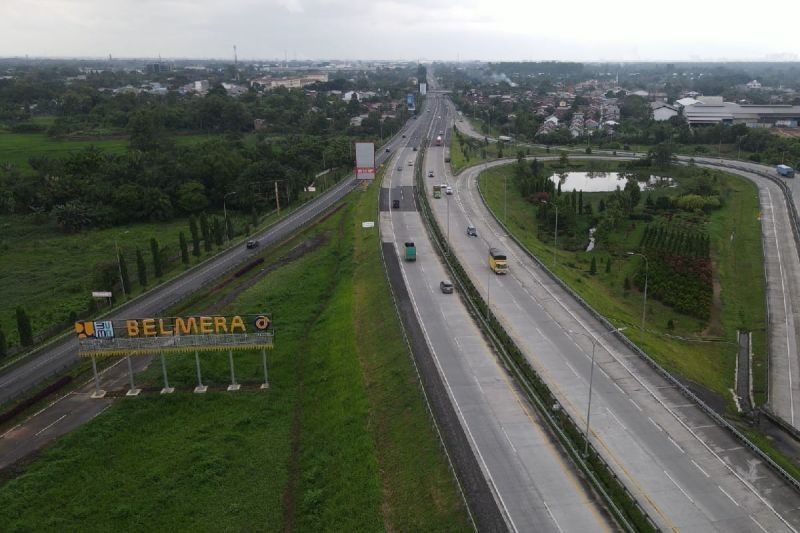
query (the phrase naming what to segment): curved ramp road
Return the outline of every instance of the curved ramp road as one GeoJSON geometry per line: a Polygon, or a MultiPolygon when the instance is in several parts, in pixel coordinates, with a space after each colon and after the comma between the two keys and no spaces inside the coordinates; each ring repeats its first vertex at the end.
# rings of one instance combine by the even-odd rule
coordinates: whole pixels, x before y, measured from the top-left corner
{"type": "MultiPolygon", "coordinates": [[[[159,313],[212,282],[224,273],[235,268],[260,252],[260,250],[248,250],[243,243],[215,256],[173,280],[154,288],[111,313],[109,319],[149,316],[159,313]]],[[[77,342],[71,335],[42,349],[21,363],[13,365],[0,376],[0,404],[16,397],[49,376],[74,364],[77,359],[77,342]]],[[[282,241],[321,214],[351,191],[356,185],[355,177],[345,179],[318,197],[253,237],[260,240],[263,248],[282,241]]],[[[406,142],[398,134],[387,146],[393,151],[406,142]]],[[[390,154],[381,147],[376,153],[377,164],[385,161],[390,154]]]]}
{"type": "MultiPolygon", "coordinates": [[[[800,497],[729,434],[685,398],[626,347],[611,336],[598,340],[592,402],[591,438],[602,455],[663,530],[796,531],[800,524],[800,497]]],[[[603,326],[555,282],[506,235],[480,199],[475,182],[482,167],[465,170],[455,182],[455,193],[449,200],[449,220],[452,249],[485,295],[488,289],[492,308],[534,367],[541,373],[565,409],[580,424],[585,424],[592,339],[605,332],[603,326]],[[510,273],[504,277],[490,274],[485,260],[489,245],[504,247],[510,260],[510,273]],[[468,237],[463,229],[469,224],[477,227],[478,238],[468,237]]],[[[441,227],[448,227],[447,200],[431,200],[441,227]]],[[[430,156],[437,173],[446,172],[440,149],[430,148],[430,156]]]]}
{"type": "MultiPolygon", "coordinates": [[[[443,294],[438,283],[448,277],[426,232],[413,198],[414,170],[405,163],[416,155],[406,148],[395,157],[400,164],[391,164],[383,183],[383,206],[391,205],[389,199],[399,201],[399,208],[383,207],[381,215],[381,236],[384,243],[393,243],[399,257],[403,257],[404,242],[413,241],[417,249],[417,261],[402,262],[401,269],[415,312],[424,332],[428,346],[469,443],[510,529],[514,531],[608,531],[611,525],[581,481],[573,466],[567,462],[536,414],[519,394],[457,294],[443,294]]],[[[442,99],[433,96],[429,101],[432,122],[423,136],[430,140],[447,129],[442,99]]],[[[422,163],[426,176],[432,162],[427,159],[422,163]]],[[[443,173],[427,180],[440,184],[443,173]]]]}

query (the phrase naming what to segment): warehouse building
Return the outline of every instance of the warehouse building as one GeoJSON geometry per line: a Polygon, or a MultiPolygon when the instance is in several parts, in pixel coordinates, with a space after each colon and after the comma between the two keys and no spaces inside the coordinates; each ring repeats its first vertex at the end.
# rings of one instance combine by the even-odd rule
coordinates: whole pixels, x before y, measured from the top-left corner
{"type": "Polygon", "coordinates": [[[722,123],[726,125],[743,124],[752,128],[769,128],[773,127],[796,128],[800,120],[800,105],[758,105],[740,104],[722,101],[722,97],[700,97],[698,102],[684,107],[683,114],[689,124],[693,126],[713,125],[722,123]]]}

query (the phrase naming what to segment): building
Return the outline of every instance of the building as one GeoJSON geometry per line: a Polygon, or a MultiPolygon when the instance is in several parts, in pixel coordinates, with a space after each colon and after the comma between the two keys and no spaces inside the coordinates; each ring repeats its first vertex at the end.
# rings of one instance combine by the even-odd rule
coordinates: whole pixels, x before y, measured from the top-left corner
{"type": "Polygon", "coordinates": [[[761,89],[762,88],[762,84],[756,80],[749,81],[746,85],[747,88],[753,90],[761,89]]]}
{"type": "Polygon", "coordinates": [[[674,107],[662,101],[657,102],[651,102],[650,105],[652,110],[654,121],[665,121],[679,114],[678,110],[674,107]]]}
{"type": "Polygon", "coordinates": [[[255,79],[251,81],[251,85],[258,85],[268,89],[274,89],[279,87],[292,88],[301,88],[319,82],[329,82],[328,73],[323,73],[321,74],[308,74],[298,77],[290,77],[278,79],[264,78],[255,79]]]}
{"type": "Polygon", "coordinates": [[[744,124],[748,127],[755,128],[786,127],[795,128],[800,120],[800,105],[745,105],[732,102],[724,102],[721,97],[700,97],[700,102],[685,107],[683,113],[688,123],[693,126],[722,124],[727,125],[744,124]]]}

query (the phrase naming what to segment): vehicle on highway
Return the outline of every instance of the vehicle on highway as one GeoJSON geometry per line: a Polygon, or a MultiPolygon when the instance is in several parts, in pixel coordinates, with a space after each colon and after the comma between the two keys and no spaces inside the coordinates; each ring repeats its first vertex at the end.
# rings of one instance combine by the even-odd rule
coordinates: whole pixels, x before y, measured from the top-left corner
{"type": "Polygon", "coordinates": [[[497,274],[506,274],[508,270],[507,258],[505,254],[497,248],[493,247],[489,249],[489,255],[488,260],[490,268],[497,274]]]}
{"type": "Polygon", "coordinates": [[[404,242],[405,252],[405,261],[416,261],[416,248],[414,242],[404,242]]]}
{"type": "Polygon", "coordinates": [[[447,195],[451,195],[453,194],[453,190],[452,187],[448,186],[447,186],[445,190],[445,192],[447,195]]]}
{"type": "Polygon", "coordinates": [[[415,145],[412,149],[412,151],[416,151],[415,152],[418,150],[416,146],[415,145]]]}
{"type": "Polygon", "coordinates": [[[786,165],[781,164],[776,166],[776,172],[781,176],[789,178],[794,178],[794,169],[786,165]]]}
{"type": "Polygon", "coordinates": [[[434,172],[431,170],[429,170],[427,176],[430,177],[434,177],[434,172]]]}
{"type": "Polygon", "coordinates": [[[395,209],[399,209],[400,205],[400,201],[396,199],[392,201],[392,208],[395,209]]]}
{"type": "Polygon", "coordinates": [[[406,138],[406,134],[402,134],[402,138],[406,138]]]}
{"type": "Polygon", "coordinates": [[[408,166],[413,166],[413,162],[412,160],[408,160],[408,166]]]}
{"type": "Polygon", "coordinates": [[[441,190],[443,188],[439,185],[433,185],[433,198],[441,198],[441,190]]]}
{"type": "Polygon", "coordinates": [[[475,227],[473,226],[467,226],[466,233],[468,236],[472,236],[477,237],[477,231],[475,227]]]}
{"type": "Polygon", "coordinates": [[[442,140],[442,136],[440,135],[438,135],[436,139],[436,146],[442,146],[443,141],[442,140]]]}
{"type": "Polygon", "coordinates": [[[449,280],[444,280],[440,282],[440,289],[442,293],[447,294],[452,294],[454,290],[453,283],[449,280]]]}
{"type": "Polygon", "coordinates": [[[385,152],[388,153],[390,152],[390,148],[386,147],[388,148],[385,148],[385,152]]]}
{"type": "Polygon", "coordinates": [[[259,245],[259,241],[257,240],[248,240],[246,243],[246,248],[250,249],[254,249],[255,248],[259,245]]]}
{"type": "Polygon", "coordinates": [[[397,168],[398,171],[402,171],[403,167],[402,165],[398,165],[397,168]]]}

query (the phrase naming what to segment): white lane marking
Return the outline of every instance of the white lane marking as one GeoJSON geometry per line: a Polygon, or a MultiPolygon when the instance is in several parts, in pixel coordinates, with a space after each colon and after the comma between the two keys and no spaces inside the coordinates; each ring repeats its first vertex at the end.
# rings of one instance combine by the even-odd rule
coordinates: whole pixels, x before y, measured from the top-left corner
{"type": "Polygon", "coordinates": [[[5,432],[1,435],[0,434],[0,438],[3,438],[7,435],[19,428],[19,427],[23,424],[19,423],[5,432]]]}
{"type": "Polygon", "coordinates": [[[737,501],[732,498],[722,487],[718,485],[719,490],[726,496],[738,507],[740,507],[740,506],[737,501]]]}
{"type": "Polygon", "coordinates": [[[668,439],[681,453],[685,453],[685,452],[681,446],[673,439],[669,436],[668,435],[668,439]]]}
{"type": "Polygon", "coordinates": [[[501,424],[501,430],[502,430],[505,437],[515,454],[518,455],[517,449],[516,448],[510,438],[504,427],[501,424]]]}
{"type": "Polygon", "coordinates": [[[786,324],[786,342],[787,350],[786,355],[788,367],[789,393],[790,416],[792,425],[795,424],[792,377],[791,352],[789,316],[786,291],[784,279],[784,273],[782,263],[782,258],[779,245],[776,224],[774,216],[774,207],[770,189],[766,189],[769,200],[770,213],[772,214],[771,222],[771,226],[774,237],[778,257],[778,261],[781,284],[781,291],[783,298],[784,313],[786,324]]]}
{"type": "Polygon", "coordinates": [[[623,429],[623,430],[627,431],[626,427],[620,420],[610,409],[606,408],[607,411],[614,419],[623,429]]]}
{"type": "Polygon", "coordinates": [[[765,533],[770,533],[751,515],[749,515],[749,518],[765,533]]]}
{"type": "Polygon", "coordinates": [[[660,431],[663,431],[659,424],[656,423],[652,418],[648,416],[648,420],[660,431]]]}
{"type": "Polygon", "coordinates": [[[674,480],[666,470],[663,470],[664,473],[672,482],[684,495],[690,502],[694,504],[694,502],[687,492],[674,480]]]}
{"type": "Polygon", "coordinates": [[[576,371],[573,367],[569,362],[565,360],[564,362],[576,377],[580,379],[580,377],[576,371]]]}
{"type": "Polygon", "coordinates": [[[639,406],[637,402],[636,402],[631,398],[629,398],[629,401],[641,412],[643,412],[643,409],[639,406]]]}
{"type": "Polygon", "coordinates": [[[64,414],[56,420],[42,429],[36,433],[35,432],[35,436],[37,436],[51,428],[66,417],[68,415],[64,414]]]}
{"type": "Polygon", "coordinates": [[[623,394],[625,394],[625,391],[615,382],[613,382],[614,386],[623,394]]]}
{"type": "Polygon", "coordinates": [[[558,530],[558,531],[563,533],[563,531],[555,517],[551,511],[546,501],[542,500],[542,502],[548,513],[553,522],[558,530]]]}
{"type": "Polygon", "coordinates": [[[702,473],[703,473],[706,478],[710,478],[710,475],[697,463],[692,459],[691,460],[692,464],[702,473]]]}

